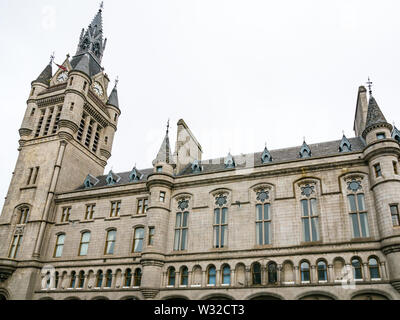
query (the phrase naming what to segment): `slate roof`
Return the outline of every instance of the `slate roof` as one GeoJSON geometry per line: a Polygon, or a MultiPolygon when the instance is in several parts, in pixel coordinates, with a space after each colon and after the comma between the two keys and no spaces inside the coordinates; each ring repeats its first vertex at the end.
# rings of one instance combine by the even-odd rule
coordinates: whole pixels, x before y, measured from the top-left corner
{"type": "MultiPolygon", "coordinates": [[[[309,145],[312,152],[311,158],[303,159],[299,158],[299,153],[301,146],[274,150],[270,151],[273,161],[263,165],[261,159],[262,152],[244,155],[242,157],[254,157],[254,166],[265,166],[292,161],[302,161],[309,160],[314,158],[346,154],[339,151],[341,140],[333,141],[309,145]]],[[[201,161],[200,164],[203,170],[198,173],[192,173],[191,163],[176,176],[193,175],[223,171],[232,170],[234,169],[226,169],[224,163],[225,157],[211,160],[201,161]]],[[[140,170],[144,177],[139,181],[130,181],[129,176],[132,171],[117,174],[122,178],[114,185],[122,185],[140,183],[147,180],[148,176],[154,171],[153,167],[148,169],[140,170]]],[[[351,152],[362,152],[366,145],[365,141],[360,137],[347,139],[351,144],[351,152]]],[[[107,186],[106,180],[107,175],[97,177],[99,181],[93,189],[107,186]]],[[[244,162],[240,161],[241,156],[234,156],[236,164],[236,168],[245,168],[244,162]]],[[[83,184],[76,190],[81,190],[85,189],[83,184]]]]}
{"type": "Polygon", "coordinates": [[[83,72],[89,76],[90,77],[91,77],[99,73],[103,70],[99,63],[95,60],[91,54],[92,53],[86,53],[84,54],[78,55],[73,57],[71,61],[71,65],[74,70],[78,70],[83,72]]]}
{"type": "Polygon", "coordinates": [[[387,121],[383,114],[374,97],[372,96],[371,95],[369,102],[367,115],[366,128],[381,123],[387,123],[387,121]]]}
{"type": "Polygon", "coordinates": [[[33,82],[38,82],[42,83],[46,85],[50,85],[49,84],[52,77],[52,62],[49,63],[41,73],[37,79],[33,82]]]}
{"type": "Polygon", "coordinates": [[[115,107],[119,109],[119,105],[118,96],[117,86],[115,86],[112,91],[108,99],[108,100],[107,104],[115,107]]]}

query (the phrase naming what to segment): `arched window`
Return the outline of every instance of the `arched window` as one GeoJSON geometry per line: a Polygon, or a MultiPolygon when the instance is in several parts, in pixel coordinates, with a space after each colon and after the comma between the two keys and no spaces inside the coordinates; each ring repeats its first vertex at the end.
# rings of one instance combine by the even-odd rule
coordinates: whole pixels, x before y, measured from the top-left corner
{"type": "Polygon", "coordinates": [[[215,198],[216,202],[215,202],[217,207],[214,210],[214,220],[213,224],[214,234],[214,248],[223,248],[227,246],[228,236],[228,218],[227,195],[220,194],[215,198]]]}
{"type": "Polygon", "coordinates": [[[143,248],[144,232],[144,228],[140,227],[135,229],[134,237],[133,250],[134,253],[138,253],[142,252],[143,248]]]}
{"type": "Polygon", "coordinates": [[[189,212],[185,211],[186,212],[178,212],[176,215],[175,233],[174,242],[174,250],[177,251],[183,251],[187,249],[187,240],[188,226],[189,212]]]}
{"type": "Polygon", "coordinates": [[[142,272],[140,268],[138,268],[135,270],[134,277],[134,286],[136,287],[140,287],[141,285],[142,272]]]}
{"type": "Polygon", "coordinates": [[[82,289],[84,286],[85,277],[85,273],[84,271],[80,271],[78,279],[78,288],[82,289]]]}
{"type": "Polygon", "coordinates": [[[317,263],[318,277],[318,281],[322,281],[323,282],[328,280],[327,275],[327,265],[325,261],[320,261],[317,263]]]}
{"type": "Polygon", "coordinates": [[[170,267],[168,270],[168,286],[175,286],[176,272],[174,267],[170,267]]]}
{"type": "Polygon", "coordinates": [[[45,276],[46,280],[46,289],[49,289],[50,288],[51,280],[51,275],[50,271],[48,272],[47,272],[45,276]]]}
{"type": "Polygon", "coordinates": [[[76,280],[76,272],[74,271],[72,271],[71,275],[70,284],[70,288],[73,288],[71,289],[75,288],[76,280]]]}
{"type": "Polygon", "coordinates": [[[107,270],[106,275],[106,286],[107,288],[111,288],[112,284],[112,272],[111,270],[107,270]]]}
{"type": "Polygon", "coordinates": [[[300,267],[301,277],[301,281],[304,282],[309,282],[310,280],[310,266],[308,262],[305,261],[301,263],[300,267]]]}
{"type": "Polygon", "coordinates": [[[116,237],[116,230],[110,230],[109,232],[108,230],[107,236],[105,250],[105,255],[112,255],[114,252],[116,237]]]}
{"type": "Polygon", "coordinates": [[[317,199],[301,199],[302,213],[303,237],[303,242],[312,242],[320,240],[319,233],[319,221],[317,205],[317,199]]]}
{"type": "Polygon", "coordinates": [[[131,269],[126,269],[124,277],[124,285],[125,287],[129,287],[131,286],[132,278],[132,273],[131,269]]]}
{"type": "Polygon", "coordinates": [[[257,199],[260,203],[256,204],[256,236],[258,245],[267,245],[271,243],[271,215],[270,211],[271,203],[264,203],[269,197],[268,191],[262,190],[257,193],[257,199]]]}
{"type": "Polygon", "coordinates": [[[100,269],[97,273],[96,278],[96,286],[97,288],[101,288],[102,287],[103,277],[103,273],[100,269]]]}
{"type": "Polygon", "coordinates": [[[370,278],[373,279],[378,279],[382,278],[380,276],[379,266],[378,262],[376,258],[370,258],[368,262],[369,270],[370,274],[370,278]]]}
{"type": "Polygon", "coordinates": [[[273,284],[277,283],[277,266],[275,262],[272,262],[268,264],[268,282],[269,284],[273,284]]]}
{"type": "Polygon", "coordinates": [[[216,285],[216,268],[214,266],[210,266],[208,269],[207,275],[208,281],[207,280],[208,285],[216,285]]]}
{"type": "Polygon", "coordinates": [[[362,192],[362,188],[361,179],[352,178],[351,180],[347,181],[348,189],[349,194],[347,195],[349,208],[349,212],[350,220],[352,228],[352,234],[353,238],[358,238],[369,237],[369,232],[367,210],[365,204],[365,196],[362,192]]]}
{"type": "Polygon", "coordinates": [[[363,279],[362,270],[362,266],[361,262],[359,258],[353,258],[351,262],[353,269],[353,273],[354,279],[359,280],[363,279]]]}
{"type": "Polygon", "coordinates": [[[222,284],[226,285],[230,285],[231,283],[231,271],[230,266],[226,265],[225,265],[222,270],[223,275],[222,276],[222,284]]]}
{"type": "Polygon", "coordinates": [[[260,263],[257,262],[253,264],[252,269],[252,284],[255,285],[261,285],[261,267],[260,263]]]}
{"type": "Polygon", "coordinates": [[[183,286],[187,286],[188,284],[188,269],[185,265],[185,267],[182,267],[181,272],[181,280],[180,284],[183,286]]]}
{"type": "Polygon", "coordinates": [[[62,256],[63,249],[65,240],[65,234],[61,234],[57,236],[56,244],[54,252],[54,257],[58,258],[62,256]]]}
{"type": "Polygon", "coordinates": [[[13,259],[17,258],[20,247],[22,242],[23,236],[24,235],[14,235],[10,250],[9,254],[9,258],[13,259]]]}
{"type": "Polygon", "coordinates": [[[28,206],[27,208],[25,205],[25,207],[21,207],[19,210],[19,215],[18,224],[26,224],[26,223],[28,219],[29,211],[30,211],[28,206]]]}
{"type": "Polygon", "coordinates": [[[81,239],[79,252],[79,256],[86,256],[88,252],[88,248],[90,241],[91,233],[89,232],[85,232],[83,233],[82,234],[81,239]]]}

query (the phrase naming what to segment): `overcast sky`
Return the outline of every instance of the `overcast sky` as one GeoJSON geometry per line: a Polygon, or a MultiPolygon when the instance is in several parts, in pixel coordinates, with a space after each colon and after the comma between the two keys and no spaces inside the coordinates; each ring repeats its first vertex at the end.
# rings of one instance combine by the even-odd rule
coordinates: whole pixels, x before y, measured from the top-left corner
{"type": "MultiPolygon", "coordinates": [[[[111,158],[106,172],[112,167],[115,172],[129,171],[137,163],[138,168],[149,168],[162,142],[168,117],[172,122],[171,137],[174,149],[176,137],[176,122],[183,118],[204,148],[203,159],[225,156],[230,150],[234,154],[262,151],[266,141],[270,150],[301,145],[304,137],[309,144],[340,139],[343,129],[348,137],[354,136],[353,125],[358,87],[365,84],[369,75],[374,83],[374,95],[389,122],[400,122],[398,95],[400,84],[400,0],[344,0],[328,1],[282,0],[278,1],[256,0],[107,0],[104,5],[104,32],[108,42],[102,63],[111,80],[119,76],[119,99],[122,112],[111,158]]],[[[34,0],[0,0],[0,98],[3,115],[0,130],[2,145],[0,180],[0,196],[6,195],[18,153],[18,133],[25,110],[31,83],[48,63],[51,53],[55,50],[57,63],[62,63],[67,53],[75,54],[81,29],[88,26],[100,6],[98,0],[34,0]]]]}

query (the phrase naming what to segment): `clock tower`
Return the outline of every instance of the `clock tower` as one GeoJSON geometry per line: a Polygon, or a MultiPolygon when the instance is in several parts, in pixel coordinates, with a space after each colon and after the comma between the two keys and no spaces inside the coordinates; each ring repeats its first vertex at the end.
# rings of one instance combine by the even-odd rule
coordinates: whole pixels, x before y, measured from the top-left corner
{"type": "MultiPolygon", "coordinates": [[[[53,70],[53,56],[50,62],[32,83],[25,114],[20,130],[19,155],[0,219],[0,224],[11,230],[2,230],[2,234],[10,234],[9,239],[0,245],[0,257],[8,257],[11,273],[15,264],[25,260],[40,259],[42,252],[42,246],[46,238],[46,232],[54,218],[54,197],[56,193],[74,189],[81,185],[88,173],[97,176],[103,174],[107,162],[111,155],[114,136],[117,128],[120,112],[116,84],[108,97],[107,92],[110,81],[101,64],[106,42],[103,38],[102,9],[101,7],[88,27],[82,30],[76,54],[70,59],[69,54],[57,70],[53,70]],[[17,231],[20,250],[16,253],[10,246],[17,231]],[[29,212],[28,217],[22,226],[19,217],[22,207],[29,212]]],[[[30,277],[26,277],[26,286],[32,281],[30,277]]],[[[8,272],[0,270],[3,275],[8,272]]],[[[19,285],[24,286],[22,280],[19,285]]],[[[26,269],[23,274],[29,273],[26,269]]]]}

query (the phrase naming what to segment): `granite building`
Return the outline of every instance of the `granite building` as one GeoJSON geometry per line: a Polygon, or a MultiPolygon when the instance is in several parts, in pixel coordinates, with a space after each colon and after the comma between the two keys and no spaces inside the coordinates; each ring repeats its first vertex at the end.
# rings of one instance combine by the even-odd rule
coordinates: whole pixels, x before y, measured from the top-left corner
{"type": "Polygon", "coordinates": [[[262,149],[252,154],[207,160],[202,159],[202,147],[183,120],[179,120],[175,150],[171,149],[168,130],[151,167],[119,173],[110,172],[104,175],[123,107],[119,105],[116,83],[107,96],[110,81],[101,64],[107,41],[103,36],[101,8],[87,29],[82,30],[76,53],[53,71],[53,60],[32,83],[25,114],[20,130],[19,155],[0,218],[0,300],[83,299],[326,299],[400,299],[400,229],[399,216],[400,194],[400,132],[388,122],[374,97],[363,86],[359,88],[354,124],[355,137],[334,141],[277,150],[262,149]]]}

